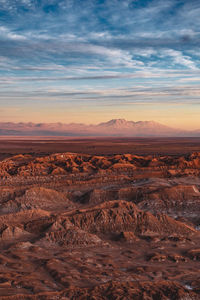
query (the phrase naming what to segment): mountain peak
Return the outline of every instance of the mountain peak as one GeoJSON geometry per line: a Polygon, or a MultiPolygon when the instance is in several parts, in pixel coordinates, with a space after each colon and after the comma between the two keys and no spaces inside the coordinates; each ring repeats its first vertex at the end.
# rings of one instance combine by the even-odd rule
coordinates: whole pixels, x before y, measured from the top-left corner
{"type": "Polygon", "coordinates": [[[124,119],[112,119],[109,121],[98,124],[101,126],[123,126],[128,124],[130,122],[124,119]]]}
{"type": "Polygon", "coordinates": [[[141,136],[200,136],[199,132],[195,132],[183,131],[172,128],[154,121],[128,121],[122,118],[117,119],[117,118],[95,125],[87,125],[80,123],[72,123],[68,124],[60,123],[10,123],[6,123],[0,122],[0,135],[4,135],[43,136],[122,136],[126,137],[141,136]]]}
{"type": "Polygon", "coordinates": [[[127,120],[123,119],[119,119],[121,118],[117,119],[113,119],[108,122],[116,123],[115,124],[117,123],[118,124],[123,124],[127,122],[127,120]]]}

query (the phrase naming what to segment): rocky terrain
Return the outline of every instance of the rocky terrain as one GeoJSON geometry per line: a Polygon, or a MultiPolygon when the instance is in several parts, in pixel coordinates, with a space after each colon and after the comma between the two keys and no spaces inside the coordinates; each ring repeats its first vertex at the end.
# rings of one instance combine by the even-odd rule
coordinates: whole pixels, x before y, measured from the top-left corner
{"type": "Polygon", "coordinates": [[[65,152],[45,155],[20,154],[4,158],[0,163],[0,299],[139,299],[200,299],[200,294],[200,159],[200,151],[182,155],[136,155],[132,154],[96,155],[65,152]]]}

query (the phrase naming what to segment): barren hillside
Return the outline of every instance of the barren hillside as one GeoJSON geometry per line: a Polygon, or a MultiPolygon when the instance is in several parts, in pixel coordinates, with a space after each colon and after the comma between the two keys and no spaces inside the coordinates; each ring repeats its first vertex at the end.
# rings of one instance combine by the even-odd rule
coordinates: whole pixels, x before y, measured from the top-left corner
{"type": "Polygon", "coordinates": [[[3,159],[0,163],[0,245],[1,249],[0,262],[0,299],[56,299],[102,299],[199,299],[200,287],[199,264],[200,256],[199,216],[200,208],[200,152],[177,156],[163,155],[147,155],[121,154],[105,156],[65,152],[42,155],[20,154],[3,159]]]}

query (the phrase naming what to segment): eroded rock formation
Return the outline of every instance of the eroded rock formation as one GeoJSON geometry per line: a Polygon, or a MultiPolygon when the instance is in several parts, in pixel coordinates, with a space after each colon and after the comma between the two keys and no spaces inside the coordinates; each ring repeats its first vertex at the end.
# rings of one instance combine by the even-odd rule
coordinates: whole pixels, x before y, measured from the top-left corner
{"type": "Polygon", "coordinates": [[[107,156],[95,156],[71,153],[63,153],[37,157],[28,154],[13,156],[0,162],[0,271],[0,299],[181,299],[199,299],[200,291],[200,252],[199,248],[200,242],[199,228],[200,220],[200,153],[195,153],[184,156],[138,156],[130,154],[107,156]]]}

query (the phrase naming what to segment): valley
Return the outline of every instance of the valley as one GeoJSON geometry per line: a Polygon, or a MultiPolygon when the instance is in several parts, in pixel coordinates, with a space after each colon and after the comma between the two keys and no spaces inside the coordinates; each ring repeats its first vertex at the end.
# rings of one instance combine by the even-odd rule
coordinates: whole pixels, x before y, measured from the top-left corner
{"type": "MultiPolygon", "coordinates": [[[[101,154],[51,151],[47,152],[40,149],[32,153],[23,148],[20,153],[14,153],[1,158],[0,167],[0,299],[142,299],[199,299],[200,291],[200,277],[199,273],[200,263],[200,152],[194,151],[184,153],[184,147],[179,151],[183,154],[161,153],[134,154],[134,148],[128,153],[125,148],[123,154],[116,146],[114,154],[101,154]]],[[[69,147],[75,145],[74,140],[71,145],[68,140],[69,147]]],[[[188,150],[192,145],[186,144],[188,150]]],[[[57,145],[54,140],[54,150],[57,145]]],[[[155,148],[152,142],[150,146],[155,148]]]]}

